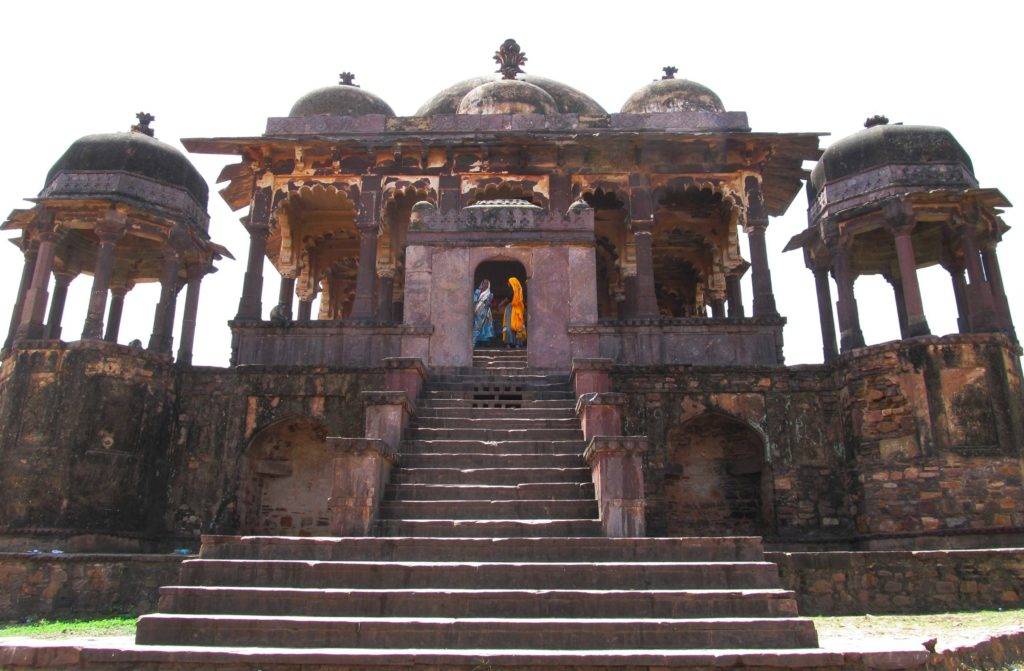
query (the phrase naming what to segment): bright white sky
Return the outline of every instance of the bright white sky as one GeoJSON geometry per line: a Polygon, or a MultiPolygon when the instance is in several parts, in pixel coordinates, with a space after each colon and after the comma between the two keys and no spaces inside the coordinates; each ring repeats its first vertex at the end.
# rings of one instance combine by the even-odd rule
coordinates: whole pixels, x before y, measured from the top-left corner
{"type": "MultiPolygon", "coordinates": [[[[0,90],[6,92],[0,127],[0,210],[21,207],[41,189],[47,170],[73,140],[88,133],[127,130],[139,110],[155,114],[156,137],[180,147],[179,137],[260,135],[267,116],[284,116],[295,99],[313,88],[336,83],[339,71],[352,70],[358,83],[386,99],[399,115],[410,115],[435,92],[459,80],[493,70],[492,54],[503,39],[514,36],[529,56],[525,71],[561,80],[586,92],[612,112],[636,89],[659,76],[663,65],[677,65],[679,75],[713,87],[729,110],[746,111],[754,131],[828,131],[822,145],[853,132],[872,114],[885,114],[894,122],[932,124],[950,128],[972,157],[981,185],[1000,188],[1012,202],[1024,203],[1020,173],[1024,147],[1018,127],[1024,102],[1019,76],[1021,7],[1009,2],[729,2],[606,2],[426,3],[250,2],[177,2],[156,6],[138,2],[21,2],[5,5],[5,35],[0,44],[0,90]]],[[[231,343],[226,321],[234,315],[242,281],[248,239],[237,219],[218,196],[213,180],[230,157],[196,156],[192,159],[211,185],[211,234],[241,260],[224,262],[203,284],[194,363],[226,366],[231,343]]],[[[790,319],[785,331],[787,364],[820,362],[821,348],[813,282],[799,252],[779,253],[790,237],[806,226],[806,198],[801,192],[786,215],[771,221],[768,242],[778,309],[790,319]]],[[[861,277],[856,286],[863,330],[869,344],[899,337],[891,290],[880,277],[861,277]]],[[[955,332],[955,310],[948,275],[937,266],[920,272],[927,317],[935,334],[955,332]]],[[[1013,230],[999,249],[1016,324],[1023,327],[1024,231],[1013,230]]],[[[127,300],[120,340],[148,339],[158,291],[153,283],[134,288],[127,300]]],[[[0,246],[0,324],[7,325],[22,267],[21,253],[9,244],[0,246]]],[[[83,321],[91,277],[79,277],[72,285],[63,323],[66,340],[77,340],[83,321]]],[[[277,274],[266,264],[264,310],[276,303],[277,274]]],[[[1013,227],[1022,217],[1011,209],[1004,219],[1013,227]]],[[[749,277],[744,287],[750,309],[749,277]]]]}

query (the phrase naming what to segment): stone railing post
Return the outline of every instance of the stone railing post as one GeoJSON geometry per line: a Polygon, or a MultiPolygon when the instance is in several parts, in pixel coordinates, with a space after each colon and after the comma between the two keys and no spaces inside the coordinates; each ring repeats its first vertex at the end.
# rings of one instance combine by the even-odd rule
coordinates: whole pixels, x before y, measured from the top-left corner
{"type": "Polygon", "coordinates": [[[572,361],[571,380],[575,395],[578,399],[581,395],[599,392],[611,392],[610,372],[614,367],[614,360],[605,358],[574,358],[572,361]]]}
{"type": "Polygon", "coordinates": [[[414,412],[412,404],[404,391],[363,391],[361,395],[365,409],[365,437],[383,440],[391,451],[397,452],[405,428],[414,412]]]}
{"type": "Polygon", "coordinates": [[[606,537],[641,537],[645,535],[644,488],[642,457],[647,448],[647,438],[639,436],[595,436],[589,440],[584,457],[591,470],[603,530],[606,537]]]}
{"type": "Polygon", "coordinates": [[[328,446],[334,451],[331,496],[328,503],[331,533],[338,536],[363,536],[370,535],[378,517],[379,507],[384,488],[390,477],[391,470],[396,461],[395,453],[384,440],[377,438],[357,438],[327,437],[328,446]]]}
{"type": "Polygon", "coordinates": [[[408,399],[414,406],[419,396],[427,377],[427,371],[421,359],[413,357],[391,357],[382,359],[385,370],[385,389],[392,391],[404,391],[408,399]]]}
{"type": "Polygon", "coordinates": [[[625,403],[625,394],[613,392],[591,392],[579,395],[575,410],[584,435],[584,440],[589,442],[592,438],[602,436],[619,436],[622,432],[622,408],[625,403]]]}

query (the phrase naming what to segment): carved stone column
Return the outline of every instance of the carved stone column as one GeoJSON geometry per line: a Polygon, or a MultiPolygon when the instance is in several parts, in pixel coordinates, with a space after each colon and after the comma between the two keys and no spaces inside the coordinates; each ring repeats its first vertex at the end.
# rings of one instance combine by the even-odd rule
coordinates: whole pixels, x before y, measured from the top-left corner
{"type": "Polygon", "coordinates": [[[394,287],[394,268],[382,269],[377,276],[377,284],[376,288],[377,298],[377,320],[385,323],[391,323],[394,319],[394,301],[393,297],[394,287]]]}
{"type": "Polygon", "coordinates": [[[864,341],[859,321],[859,316],[853,284],[855,279],[850,262],[850,243],[840,243],[833,253],[833,271],[838,290],[837,304],[841,349],[844,353],[853,349],[863,347],[864,341]]]}
{"type": "Polygon", "coordinates": [[[191,268],[189,273],[179,347],[177,357],[177,363],[184,365],[191,365],[192,360],[194,340],[197,323],[197,313],[203,272],[203,268],[191,268]]]}
{"type": "Polygon", "coordinates": [[[830,287],[827,268],[814,268],[813,272],[814,276],[821,334],[822,334],[823,356],[826,363],[833,361],[838,355],[830,287]]]}
{"type": "Polygon", "coordinates": [[[991,289],[984,275],[976,242],[974,228],[971,222],[964,222],[960,228],[960,239],[964,255],[968,280],[967,291],[967,299],[970,321],[971,331],[976,332],[988,331],[993,329],[995,325],[995,314],[991,289]]]}
{"type": "Polygon", "coordinates": [[[996,242],[988,241],[982,248],[981,252],[983,265],[990,287],[999,324],[1003,328],[1015,338],[1015,331],[1002,277],[996,250],[996,242]]]}
{"type": "Polygon", "coordinates": [[[290,321],[292,317],[294,300],[296,279],[295,278],[282,275],[280,280],[278,302],[277,306],[290,321]]]}
{"type": "Polygon", "coordinates": [[[726,280],[726,284],[728,311],[728,318],[744,318],[745,316],[741,286],[741,278],[737,275],[727,275],[726,280]]]}
{"type": "Polygon", "coordinates": [[[263,265],[266,252],[266,240],[269,228],[251,222],[247,227],[250,238],[250,244],[246,270],[243,281],[242,293],[236,319],[241,320],[260,320],[262,316],[263,265]]]}
{"type": "Polygon", "coordinates": [[[16,340],[38,339],[44,335],[43,319],[49,297],[48,292],[49,277],[52,271],[56,252],[56,233],[53,228],[52,214],[44,213],[39,216],[46,219],[39,224],[41,229],[37,235],[39,242],[38,252],[31,283],[26,295],[20,323],[16,333],[16,340]]]}
{"type": "Polygon", "coordinates": [[[131,284],[126,282],[124,284],[112,286],[110,290],[111,294],[111,298],[106,321],[106,330],[104,336],[104,340],[108,342],[117,342],[120,328],[125,298],[128,291],[132,288],[131,284]]]}
{"type": "Polygon", "coordinates": [[[745,228],[748,238],[751,260],[751,272],[753,292],[753,313],[755,317],[763,316],[772,317],[778,316],[773,290],[765,238],[765,233],[768,223],[768,215],[764,204],[760,181],[752,176],[745,179],[745,191],[747,200],[746,223],[745,228]]]}
{"type": "Polygon", "coordinates": [[[901,340],[910,337],[907,312],[904,294],[903,286],[900,279],[886,274],[884,278],[890,285],[893,291],[901,340]]]}
{"type": "Polygon", "coordinates": [[[911,236],[915,224],[912,212],[904,207],[900,213],[902,222],[894,226],[893,232],[899,268],[899,276],[903,307],[906,317],[906,333],[904,337],[911,337],[931,334],[925,317],[916,268],[916,260],[911,236]]]}
{"type": "Polygon", "coordinates": [[[8,333],[3,346],[3,353],[9,352],[14,341],[15,335],[20,324],[26,296],[30,288],[35,268],[38,250],[36,242],[25,243],[24,251],[24,262],[16,299],[12,312],[8,333]]]}
{"type": "Polygon", "coordinates": [[[170,353],[174,316],[178,287],[178,276],[180,268],[180,261],[177,254],[168,249],[164,258],[160,282],[161,286],[160,300],[155,310],[153,328],[148,348],[151,352],[162,353],[170,353]]]}
{"type": "Polygon", "coordinates": [[[360,237],[360,250],[355,295],[351,315],[355,321],[370,321],[374,319],[375,308],[374,295],[376,272],[376,259],[379,230],[379,178],[364,178],[360,201],[357,226],[360,237]]]}
{"type": "Polygon", "coordinates": [[[725,300],[712,298],[710,301],[712,312],[712,318],[717,319],[724,319],[726,316],[725,300]]]}
{"type": "Polygon", "coordinates": [[[95,232],[99,240],[91,292],[85,322],[82,333],[82,339],[100,339],[103,335],[103,324],[111,278],[113,273],[117,241],[122,237],[124,229],[124,216],[112,213],[102,227],[97,227],[95,232]]]}
{"type": "Polygon", "coordinates": [[[309,322],[311,318],[312,305],[313,301],[312,299],[300,299],[298,306],[297,321],[304,323],[309,322]]]}
{"type": "Polygon", "coordinates": [[[963,267],[947,266],[946,268],[950,275],[958,316],[957,321],[959,333],[968,333],[970,330],[969,310],[967,300],[966,282],[963,267]]]}
{"type": "Polygon", "coordinates": [[[62,334],[62,319],[70,284],[77,275],[71,272],[54,272],[54,291],[50,300],[43,338],[49,340],[59,340],[62,334]]]}
{"type": "Polygon", "coordinates": [[[631,222],[635,243],[637,273],[635,279],[635,311],[633,317],[639,319],[656,319],[659,315],[654,283],[652,237],[653,221],[648,220],[631,222]]]}

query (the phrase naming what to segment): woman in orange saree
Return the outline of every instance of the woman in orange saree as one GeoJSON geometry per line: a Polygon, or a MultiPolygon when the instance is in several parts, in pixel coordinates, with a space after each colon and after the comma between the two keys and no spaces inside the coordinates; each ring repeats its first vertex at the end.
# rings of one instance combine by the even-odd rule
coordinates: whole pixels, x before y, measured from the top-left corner
{"type": "Polygon", "coordinates": [[[513,292],[511,301],[504,307],[502,338],[506,346],[512,348],[525,346],[527,338],[526,317],[525,304],[522,285],[517,278],[512,277],[507,281],[513,292]]]}

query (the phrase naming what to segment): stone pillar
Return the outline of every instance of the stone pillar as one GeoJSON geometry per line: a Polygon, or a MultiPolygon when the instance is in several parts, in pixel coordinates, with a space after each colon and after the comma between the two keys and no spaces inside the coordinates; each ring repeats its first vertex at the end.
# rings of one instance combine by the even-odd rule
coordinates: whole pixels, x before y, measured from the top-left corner
{"type": "Polygon", "coordinates": [[[95,232],[99,239],[92,287],[85,322],[82,333],[82,339],[100,339],[103,335],[103,324],[111,278],[113,273],[117,241],[122,237],[123,227],[113,227],[109,229],[98,228],[95,232]]]}
{"type": "Polygon", "coordinates": [[[370,321],[374,319],[375,311],[374,293],[376,274],[377,241],[380,227],[379,214],[379,195],[380,181],[379,177],[364,177],[360,199],[357,226],[360,238],[360,248],[355,295],[351,315],[354,321],[370,321]]]}
{"type": "Polygon", "coordinates": [[[439,181],[438,208],[441,213],[446,213],[460,209],[461,189],[461,177],[458,175],[439,175],[439,181]]]}
{"type": "Polygon", "coordinates": [[[904,295],[903,286],[900,279],[886,275],[885,278],[890,285],[893,291],[901,340],[910,337],[908,323],[906,305],[904,295]]]}
{"type": "Polygon", "coordinates": [[[713,299],[710,300],[712,312],[712,318],[717,319],[724,319],[726,316],[725,299],[713,299]]]}
{"type": "Polygon", "coordinates": [[[737,275],[728,275],[726,278],[726,285],[728,309],[728,318],[744,318],[745,316],[741,286],[741,278],[737,275]]]}
{"type": "Polygon", "coordinates": [[[27,247],[24,251],[24,262],[16,299],[12,313],[8,333],[3,346],[3,353],[9,352],[14,341],[15,335],[20,324],[26,296],[29,290],[33,277],[38,250],[34,244],[26,243],[27,247]]]}
{"type": "Polygon", "coordinates": [[[394,287],[394,269],[385,269],[378,275],[376,280],[377,284],[376,288],[377,300],[377,320],[384,323],[391,323],[395,320],[393,311],[394,307],[393,293],[394,287]]]}
{"type": "Polygon", "coordinates": [[[194,268],[188,278],[180,342],[177,357],[177,363],[184,365],[191,365],[192,361],[194,339],[197,322],[197,314],[202,276],[202,271],[194,268]]]}
{"type": "Polygon", "coordinates": [[[110,287],[111,297],[106,323],[106,330],[104,336],[104,341],[117,343],[122,316],[125,297],[131,287],[126,282],[124,285],[110,287]]]}
{"type": "Polygon", "coordinates": [[[814,274],[820,326],[822,337],[824,362],[832,362],[838,355],[829,281],[827,268],[814,268],[814,274]]]}
{"type": "Polygon", "coordinates": [[[383,440],[391,451],[396,452],[400,445],[404,429],[414,412],[414,406],[405,391],[365,391],[360,394],[365,408],[365,435],[369,438],[377,438],[383,440]]]}
{"type": "Polygon", "coordinates": [[[994,306],[1000,325],[1004,329],[1016,339],[1008,299],[1006,294],[996,250],[996,244],[993,240],[984,245],[981,252],[983,265],[993,298],[994,306]]]}
{"type": "Polygon", "coordinates": [[[967,291],[967,301],[970,321],[971,331],[975,332],[992,330],[995,325],[995,314],[991,289],[984,275],[976,242],[973,225],[969,222],[965,222],[960,229],[960,238],[964,254],[968,280],[967,291]]]}
{"type": "Polygon", "coordinates": [[[637,306],[637,279],[635,274],[623,276],[623,299],[620,304],[620,308],[619,319],[627,320],[636,318],[637,306]]]}
{"type": "Polygon", "coordinates": [[[585,394],[611,392],[611,383],[610,374],[614,367],[614,360],[606,358],[573,358],[571,366],[571,375],[570,380],[576,397],[578,398],[585,394]]]}
{"type": "MultiPolygon", "coordinates": [[[[906,317],[906,337],[920,336],[931,334],[924,314],[918,279],[916,271],[916,262],[911,235],[913,228],[912,220],[907,223],[896,227],[894,231],[895,244],[899,268],[899,282],[901,289],[903,307],[906,317]]],[[[908,217],[913,216],[908,213],[908,217]]]]}
{"type": "Polygon", "coordinates": [[[266,248],[267,227],[250,222],[247,227],[250,238],[250,244],[246,270],[244,275],[242,293],[236,319],[241,320],[260,320],[262,316],[263,267],[266,248]]]}
{"type": "Polygon", "coordinates": [[[745,228],[749,242],[753,293],[753,316],[758,317],[762,316],[773,317],[777,316],[765,238],[765,233],[768,223],[768,215],[764,204],[760,180],[753,176],[747,176],[744,185],[747,203],[745,228]]]}
{"type": "Polygon", "coordinates": [[[26,295],[20,322],[15,337],[16,341],[42,338],[44,333],[43,319],[47,304],[49,279],[52,271],[56,252],[56,233],[52,227],[52,215],[49,215],[48,221],[42,224],[46,227],[38,234],[39,246],[31,283],[26,295]]]}
{"type": "Polygon", "coordinates": [[[584,435],[584,440],[588,441],[599,436],[620,436],[622,432],[622,408],[625,404],[625,395],[617,392],[593,392],[580,395],[577,401],[575,411],[584,435]]]}
{"type": "Polygon", "coordinates": [[[632,317],[639,319],[656,319],[659,315],[656,296],[653,269],[652,233],[653,221],[634,221],[631,225],[635,239],[637,273],[635,279],[635,310],[632,317]]]}
{"type": "Polygon", "coordinates": [[[178,275],[180,267],[180,262],[177,254],[168,249],[164,258],[160,282],[161,286],[161,296],[155,310],[153,328],[148,348],[151,352],[162,353],[170,353],[170,348],[173,331],[173,324],[178,286],[178,275]]]}
{"type": "Polygon", "coordinates": [[[300,299],[298,307],[297,322],[308,323],[311,319],[311,314],[313,299],[300,299]]]}
{"type": "Polygon", "coordinates": [[[405,393],[407,398],[411,403],[415,404],[426,381],[427,371],[421,359],[413,357],[388,357],[381,360],[385,370],[385,388],[389,391],[400,391],[405,393]]]}
{"type": "Polygon", "coordinates": [[[327,444],[334,451],[332,481],[332,492],[328,502],[331,533],[336,536],[366,536],[372,534],[378,515],[380,502],[392,468],[396,460],[396,453],[382,439],[365,437],[355,438],[327,437],[327,444]]]}
{"type": "Polygon", "coordinates": [[[280,280],[278,302],[278,307],[280,307],[284,314],[290,321],[292,318],[296,279],[293,277],[282,276],[280,280]]]}
{"type": "Polygon", "coordinates": [[[864,341],[859,322],[859,317],[854,288],[855,277],[850,266],[850,253],[849,244],[840,244],[833,256],[833,270],[838,290],[837,304],[841,349],[844,353],[853,349],[863,347],[864,341]]]}
{"type": "Polygon", "coordinates": [[[969,310],[967,302],[966,281],[964,275],[964,267],[947,267],[947,271],[950,273],[954,296],[958,314],[957,323],[959,333],[968,333],[970,330],[969,310]]]}
{"type": "Polygon", "coordinates": [[[554,173],[549,175],[548,179],[549,199],[550,210],[552,213],[564,216],[572,202],[572,182],[569,174],[554,173]]]}
{"type": "Polygon", "coordinates": [[[607,537],[641,537],[645,535],[644,492],[642,457],[647,448],[647,438],[638,436],[595,436],[589,442],[584,454],[585,461],[591,468],[603,531],[607,537]]]}
{"type": "Polygon", "coordinates": [[[69,287],[76,275],[69,272],[54,272],[55,285],[53,294],[50,300],[49,308],[43,336],[46,340],[60,340],[62,332],[62,319],[69,287]]]}

